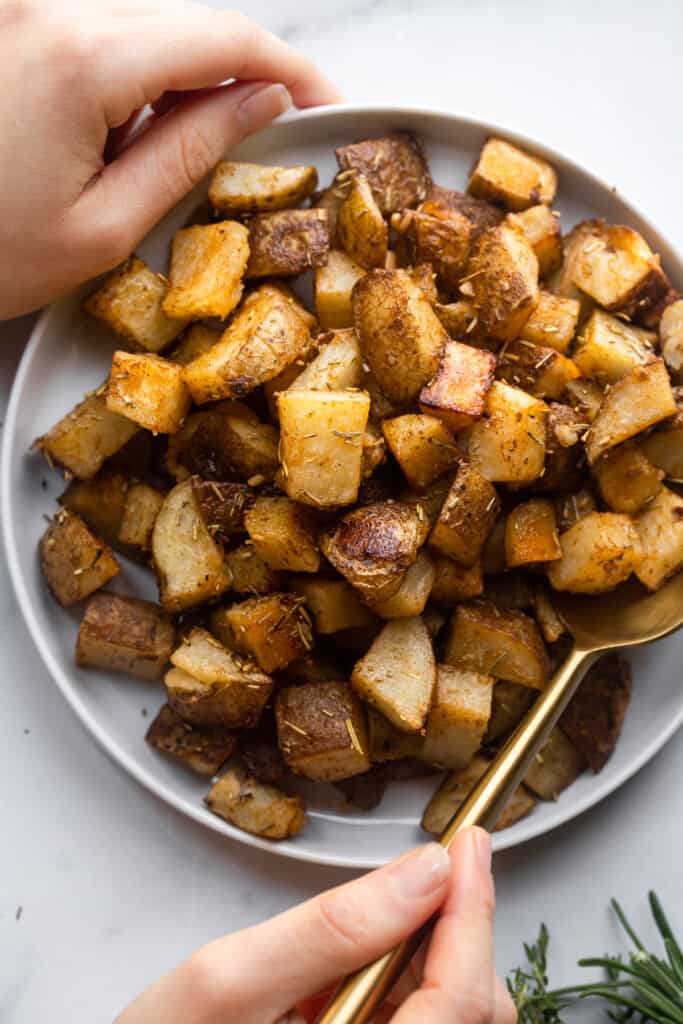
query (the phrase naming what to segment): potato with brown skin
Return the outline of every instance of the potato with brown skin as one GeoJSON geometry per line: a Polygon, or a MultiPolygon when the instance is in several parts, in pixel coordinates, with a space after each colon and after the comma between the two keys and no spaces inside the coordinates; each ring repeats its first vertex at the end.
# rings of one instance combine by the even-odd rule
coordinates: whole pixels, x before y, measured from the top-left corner
{"type": "Polygon", "coordinates": [[[452,559],[468,569],[479,561],[486,541],[500,512],[500,501],[494,487],[480,473],[476,468],[463,462],[458,470],[429,538],[429,545],[440,554],[452,559]]]}
{"type": "Polygon", "coordinates": [[[145,737],[150,746],[165,756],[172,759],[200,776],[210,778],[214,776],[233,753],[237,743],[236,735],[226,729],[194,726],[182,719],[169,705],[165,704],[161,708],[148,730],[145,737]]]}
{"type": "Polygon", "coordinates": [[[511,569],[521,567],[533,567],[545,563],[555,561],[563,557],[557,527],[554,505],[549,499],[535,498],[519,504],[509,513],[506,519],[505,545],[507,567],[511,569]]]}
{"type": "Polygon", "coordinates": [[[539,290],[537,304],[521,331],[518,338],[566,355],[576,332],[580,307],[577,300],[554,295],[549,291],[539,290]]]}
{"type": "Polygon", "coordinates": [[[417,210],[405,210],[392,216],[391,225],[398,234],[396,250],[399,266],[413,266],[420,263],[430,263],[441,285],[447,290],[455,292],[462,277],[469,257],[473,231],[470,220],[463,214],[434,199],[423,202],[417,210]]]}
{"type": "Polygon", "coordinates": [[[165,495],[155,487],[145,483],[134,483],[128,488],[125,498],[125,502],[117,539],[121,544],[137,549],[142,553],[148,553],[151,549],[151,542],[154,525],[159,512],[163,504],[165,495]]]}
{"type": "Polygon", "coordinates": [[[514,211],[524,210],[539,203],[548,204],[552,203],[557,187],[557,176],[555,170],[547,161],[532,155],[502,139],[490,137],[483,147],[468,184],[468,192],[473,196],[501,204],[514,211]]]}
{"type": "Polygon", "coordinates": [[[183,379],[182,369],[176,364],[153,354],[135,354],[118,351],[113,355],[107,393],[107,408],[111,411],[127,417],[154,434],[160,433],[173,434],[180,428],[190,408],[191,397],[183,379]]]}
{"type": "Polygon", "coordinates": [[[288,796],[274,787],[261,784],[238,767],[233,767],[218,778],[205,799],[209,810],[238,828],[261,838],[280,840],[295,837],[306,824],[304,802],[302,798],[288,796]]]}
{"type": "Polygon", "coordinates": [[[310,619],[301,599],[291,594],[273,593],[264,596],[252,597],[227,609],[225,618],[231,629],[238,648],[255,658],[263,671],[268,673],[285,668],[292,662],[305,656],[313,647],[310,619]]]}
{"type": "Polygon", "coordinates": [[[637,445],[629,441],[607,452],[592,466],[592,472],[603,500],[612,511],[628,514],[635,514],[654,499],[661,489],[664,473],[652,465],[637,445]]]}
{"type": "Polygon", "coordinates": [[[677,298],[663,311],[659,325],[659,334],[661,353],[670,371],[679,375],[683,370],[683,299],[677,298]]]}
{"type": "Polygon", "coordinates": [[[162,304],[163,311],[168,317],[196,319],[207,317],[226,318],[238,304],[243,290],[242,279],[249,256],[249,233],[244,226],[234,221],[223,221],[215,224],[195,225],[178,231],[173,238],[169,276],[169,287],[162,304]]]}
{"type": "Polygon", "coordinates": [[[369,757],[373,764],[389,762],[418,756],[425,741],[420,733],[407,733],[398,729],[378,711],[369,706],[367,713],[368,725],[369,757]]]}
{"type": "Polygon", "coordinates": [[[551,586],[557,590],[588,594],[596,594],[608,592],[627,579],[641,562],[641,547],[636,529],[631,519],[626,515],[608,512],[590,512],[559,536],[563,557],[547,565],[547,573],[551,586]]]}
{"type": "Polygon", "coordinates": [[[430,600],[441,606],[448,608],[459,602],[480,596],[484,591],[483,569],[482,562],[478,561],[472,567],[464,567],[446,556],[434,558],[435,576],[430,595],[430,600]]]}
{"type": "Polygon", "coordinates": [[[559,217],[544,203],[530,207],[513,215],[521,226],[537,257],[539,265],[539,275],[543,277],[550,274],[559,268],[562,262],[562,241],[559,217]]]}
{"type": "Polygon", "coordinates": [[[169,660],[175,642],[175,628],[169,616],[153,603],[112,593],[103,592],[92,595],[80,624],[76,649],[76,662],[77,666],[127,673],[140,679],[153,680],[161,677],[169,660]]]}
{"type": "Polygon", "coordinates": [[[585,454],[581,440],[589,425],[571,406],[555,402],[549,402],[546,420],[546,453],[543,476],[535,481],[534,488],[545,493],[554,493],[560,491],[570,491],[579,487],[584,476],[585,454]]]}
{"type": "Polygon", "coordinates": [[[295,206],[313,193],[318,182],[317,170],[312,166],[266,166],[247,162],[221,161],[215,167],[208,191],[209,201],[214,209],[225,216],[239,216],[250,213],[272,211],[295,206]]]}
{"type": "Polygon", "coordinates": [[[295,276],[305,271],[326,264],[329,246],[329,241],[326,212],[321,209],[311,208],[298,210],[289,209],[270,213],[257,214],[249,223],[249,258],[245,273],[245,279],[295,276]]]}
{"type": "Polygon", "coordinates": [[[345,252],[331,248],[326,265],[315,269],[315,304],[321,328],[326,329],[348,328],[353,326],[353,314],[351,297],[354,284],[365,274],[365,268],[357,263],[345,252]]]}
{"type": "Polygon", "coordinates": [[[427,720],[424,744],[419,754],[420,758],[441,770],[457,771],[465,767],[480,748],[486,731],[491,712],[492,693],[495,680],[490,676],[447,665],[439,665],[433,703],[427,720]]]}
{"type": "Polygon", "coordinates": [[[656,590],[674,573],[683,568],[683,497],[666,487],[662,487],[654,499],[646,506],[636,520],[636,525],[642,554],[642,558],[635,571],[641,582],[651,590],[656,590]]]}
{"type": "Polygon", "coordinates": [[[584,769],[585,763],[581,755],[561,729],[555,727],[535,758],[530,769],[524,779],[524,783],[535,795],[545,800],[557,800],[561,792],[574,782],[584,769]]]}
{"type": "Polygon", "coordinates": [[[252,545],[245,543],[227,552],[225,556],[225,565],[232,578],[230,589],[237,593],[255,595],[267,594],[282,589],[284,582],[283,574],[273,569],[259,556],[252,545]]]}
{"type": "Polygon", "coordinates": [[[477,327],[486,334],[501,341],[510,341],[518,337],[538,302],[538,260],[521,228],[514,224],[504,223],[484,232],[475,243],[466,273],[468,291],[461,286],[463,293],[472,297],[477,314],[477,327]]]}
{"type": "Polygon", "coordinates": [[[278,430],[269,423],[263,423],[253,414],[246,416],[240,411],[217,410],[192,414],[185,425],[188,429],[186,439],[175,451],[175,458],[186,470],[188,474],[193,473],[209,480],[222,481],[248,481],[255,477],[271,481],[278,467],[278,430]]]}
{"type": "MultiPolygon", "coordinates": [[[[438,837],[490,765],[490,761],[482,755],[477,755],[468,766],[457,773],[447,776],[430,801],[422,817],[422,829],[438,837]]],[[[538,801],[521,785],[513,795],[494,831],[501,831],[527,815],[533,810],[538,801]]]]}
{"type": "Polygon", "coordinates": [[[512,731],[520,722],[536,698],[535,691],[526,686],[502,680],[497,680],[493,689],[491,712],[484,740],[485,744],[492,744],[512,731]]]}
{"type": "Polygon", "coordinates": [[[395,132],[383,137],[366,140],[339,148],[335,152],[341,172],[353,171],[364,175],[369,182],[381,212],[385,216],[402,209],[414,206],[424,198],[431,182],[428,167],[416,136],[403,132],[395,132]]]}
{"type": "Polygon", "coordinates": [[[419,397],[419,404],[422,411],[439,417],[454,434],[476,422],[484,413],[487,397],[493,383],[497,359],[489,352],[480,350],[450,339],[446,344],[435,377],[422,388],[419,397]]]}
{"type": "Polygon", "coordinates": [[[318,781],[336,781],[360,774],[370,769],[365,711],[348,684],[336,682],[320,682],[282,688],[278,694],[276,702],[276,716],[279,746],[290,769],[296,774],[318,781]]]}
{"type": "Polygon", "coordinates": [[[258,496],[244,514],[244,524],[258,555],[273,569],[294,572],[317,572],[320,564],[320,553],[317,541],[317,525],[310,512],[288,498],[258,496]]]}
{"type": "Polygon", "coordinates": [[[49,523],[39,543],[39,558],[43,575],[50,590],[60,605],[68,607],[88,597],[120,572],[120,566],[108,547],[103,542],[93,535],[81,518],[62,508],[49,523]]]}
{"type": "Polygon", "coordinates": [[[281,752],[277,744],[276,735],[271,735],[271,731],[269,727],[263,735],[259,735],[260,729],[251,734],[250,737],[242,737],[240,744],[240,759],[247,772],[259,782],[268,785],[275,785],[283,779],[287,771],[287,767],[281,752]]]}
{"type": "Polygon", "coordinates": [[[388,243],[388,227],[376,202],[367,179],[359,173],[350,179],[347,194],[339,209],[336,228],[338,241],[349,258],[356,264],[362,268],[384,267],[387,255],[388,243]]]}
{"type": "Polygon", "coordinates": [[[435,568],[433,560],[429,553],[423,549],[419,552],[416,560],[406,572],[397,592],[389,598],[379,602],[372,602],[371,606],[374,612],[382,618],[389,620],[416,616],[422,614],[430,596],[435,577],[435,568]]]}
{"type": "Polygon", "coordinates": [[[200,322],[191,324],[180,340],[171,350],[167,356],[169,360],[183,366],[187,365],[199,356],[204,354],[218,342],[222,334],[221,330],[200,322]]]}
{"type": "Polygon", "coordinates": [[[559,721],[560,727],[594,773],[601,771],[611,755],[618,741],[630,699],[632,684],[630,662],[618,652],[612,652],[601,657],[589,670],[559,721]]]}
{"type": "Polygon", "coordinates": [[[314,618],[316,633],[323,635],[333,634],[342,630],[368,626],[375,621],[373,614],[361,601],[356,591],[346,581],[322,576],[304,576],[295,578],[290,582],[293,592],[303,597],[314,618]]]}
{"type": "Polygon", "coordinates": [[[487,201],[459,191],[431,184],[424,201],[437,203],[463,215],[469,220],[472,230],[472,240],[476,239],[483,231],[498,224],[503,220],[505,215],[500,208],[487,201]]]}
{"type": "Polygon", "coordinates": [[[106,466],[95,476],[87,480],[73,480],[58,500],[62,507],[77,515],[101,538],[110,544],[115,544],[119,538],[119,533],[124,514],[126,499],[130,484],[130,478],[122,468],[114,466],[106,466]]]}
{"type": "Polygon", "coordinates": [[[537,397],[558,400],[564,395],[568,381],[577,379],[580,375],[580,371],[573,361],[554,349],[520,339],[509,343],[499,357],[496,372],[497,378],[506,382],[524,389],[528,393],[537,397]]]}
{"type": "Polygon", "coordinates": [[[423,490],[436,480],[455,468],[459,461],[459,453],[453,437],[441,419],[431,415],[406,414],[392,419],[385,419],[382,424],[383,434],[391,451],[412,487],[419,491],[423,490]]]}
{"type": "Polygon", "coordinates": [[[107,409],[106,384],[96,391],[88,393],[82,401],[47,432],[34,442],[34,446],[42,452],[50,465],[56,464],[79,479],[90,479],[96,475],[106,460],[123,448],[140,429],[138,425],[126,417],[107,409]]]}
{"type": "Polygon", "coordinates": [[[546,427],[547,405],[541,400],[529,395],[519,388],[495,381],[489,393],[486,408],[486,415],[465,433],[468,455],[471,464],[488,480],[495,483],[530,484],[542,476],[545,462],[546,427]]]}
{"type": "Polygon", "coordinates": [[[252,505],[256,496],[254,490],[246,484],[205,480],[198,476],[192,476],[192,487],[200,514],[208,531],[215,540],[225,544],[245,532],[245,513],[252,505]]]}
{"type": "Polygon", "coordinates": [[[535,689],[542,689],[550,676],[550,661],[535,621],[522,612],[498,607],[490,601],[478,600],[459,604],[454,612],[444,657],[445,663],[476,671],[535,689]]]}

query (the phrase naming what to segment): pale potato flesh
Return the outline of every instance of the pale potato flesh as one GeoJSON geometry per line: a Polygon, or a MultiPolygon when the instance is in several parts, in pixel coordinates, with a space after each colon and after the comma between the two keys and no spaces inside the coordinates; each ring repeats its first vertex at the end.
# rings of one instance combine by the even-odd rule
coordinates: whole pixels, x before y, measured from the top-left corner
{"type": "Polygon", "coordinates": [[[490,676],[448,665],[438,665],[437,670],[437,680],[433,703],[427,720],[425,741],[419,757],[438,768],[455,771],[464,768],[471,760],[481,746],[490,719],[493,688],[495,680],[490,676]]]}
{"type": "Polygon", "coordinates": [[[632,521],[627,515],[605,512],[591,512],[578,521],[559,537],[563,557],[547,566],[547,574],[552,587],[556,589],[588,594],[603,593],[613,589],[620,583],[627,579],[640,563],[641,557],[639,536],[632,521]]]}
{"type": "Polygon", "coordinates": [[[683,498],[664,486],[635,521],[641,548],[642,557],[635,569],[636,575],[650,590],[656,590],[669,576],[683,568],[683,498]]]}
{"type": "Polygon", "coordinates": [[[214,208],[227,216],[256,212],[277,210],[299,203],[315,190],[318,181],[316,169],[312,166],[275,167],[235,161],[222,161],[215,168],[209,187],[209,200],[214,208]]]}
{"type": "Polygon", "coordinates": [[[325,390],[334,391],[360,387],[362,383],[362,357],[356,333],[352,328],[335,331],[326,343],[321,346],[318,353],[292,381],[287,390],[325,390]]]}

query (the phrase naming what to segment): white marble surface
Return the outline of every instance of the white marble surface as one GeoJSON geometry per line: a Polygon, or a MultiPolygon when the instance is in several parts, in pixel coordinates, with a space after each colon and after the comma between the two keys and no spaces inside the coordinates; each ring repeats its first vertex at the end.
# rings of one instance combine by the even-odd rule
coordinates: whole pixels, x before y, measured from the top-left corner
{"type": "MultiPolygon", "coordinates": [[[[4,700],[0,721],[2,837],[0,848],[0,1017],[7,1024],[68,1020],[73,1024],[107,1023],[134,993],[197,945],[218,934],[256,922],[348,876],[343,872],[284,861],[222,840],[176,815],[122,774],[83,732],[45,673],[21,621],[3,568],[0,578],[4,700]]],[[[446,2],[253,0],[247,11],[317,59],[351,99],[430,104],[488,118],[549,142],[611,179],[683,246],[683,217],[678,202],[683,139],[678,128],[683,69],[679,56],[683,5],[665,0],[581,0],[559,5],[536,0],[450,0],[446,2]]],[[[576,978],[575,958],[616,945],[616,931],[605,906],[612,893],[633,907],[636,921],[645,923],[644,891],[653,885],[674,908],[682,893],[678,851],[682,838],[679,780],[683,771],[683,739],[679,734],[647,768],[607,803],[553,834],[496,858],[498,898],[497,953],[501,971],[518,962],[521,941],[534,936],[539,920],[547,920],[553,937],[552,966],[558,984],[576,978]]],[[[0,396],[3,408],[30,319],[0,327],[0,396]]],[[[683,906],[676,916],[683,929],[683,906]]]]}

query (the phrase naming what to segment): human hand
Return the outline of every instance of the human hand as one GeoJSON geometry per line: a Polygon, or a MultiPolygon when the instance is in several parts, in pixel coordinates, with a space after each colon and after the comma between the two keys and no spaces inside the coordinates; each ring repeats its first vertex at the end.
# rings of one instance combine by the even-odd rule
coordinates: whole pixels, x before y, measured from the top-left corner
{"type": "Polygon", "coordinates": [[[336,102],[339,95],[310,61],[241,14],[217,10],[183,0],[3,0],[0,4],[0,237],[0,319],[16,315],[46,303],[87,278],[112,268],[129,254],[148,230],[212,168],[225,151],[281,114],[293,102],[300,107],[336,102]],[[125,149],[138,114],[150,103],[155,120],[125,149]]]}
{"type": "Polygon", "coordinates": [[[298,1024],[306,1019],[293,1009],[343,976],[378,957],[416,930],[439,910],[439,917],[421,968],[416,964],[406,972],[375,1019],[378,1024],[515,1024],[516,1012],[508,994],[495,975],[492,950],[493,884],[490,868],[490,837],[480,829],[470,829],[457,836],[449,856],[437,843],[422,847],[384,868],[321,895],[265,923],[211,942],[145,992],[118,1018],[115,1024],[274,1024],[298,1024]]]}

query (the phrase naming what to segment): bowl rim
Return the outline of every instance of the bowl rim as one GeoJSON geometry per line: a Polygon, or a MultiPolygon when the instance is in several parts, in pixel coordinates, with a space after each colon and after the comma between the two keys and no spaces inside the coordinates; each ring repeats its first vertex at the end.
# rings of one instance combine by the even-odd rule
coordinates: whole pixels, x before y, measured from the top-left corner
{"type": "MultiPolygon", "coordinates": [[[[85,705],[67,673],[44,641],[24,577],[12,514],[11,487],[11,470],[18,410],[25,382],[35,357],[64,300],[60,299],[45,309],[31,331],[12,384],[5,420],[0,458],[0,518],[9,573],[16,598],[34,644],[47,670],[84,728],[116,764],[154,795],[199,824],[238,842],[286,858],[355,870],[373,867],[385,862],[383,858],[363,856],[353,859],[330,852],[317,852],[297,845],[296,841],[274,843],[242,831],[206,811],[203,806],[177,794],[171,785],[157,779],[123,749],[85,705]]],[[[523,133],[505,128],[495,122],[456,112],[452,109],[417,105],[354,102],[290,112],[276,122],[276,126],[299,121],[333,121],[340,116],[370,114],[378,117],[433,118],[501,137],[581,175],[601,191],[619,192],[592,169],[523,133]]],[[[595,778],[595,783],[582,798],[557,813],[551,821],[530,817],[516,824],[513,835],[503,832],[494,834],[494,851],[501,851],[521,844],[566,824],[600,802],[631,778],[663,747],[683,723],[683,700],[679,710],[652,741],[639,749],[631,760],[611,776],[595,778]]],[[[659,247],[667,250],[667,258],[674,261],[683,276],[683,260],[665,233],[624,195],[617,193],[645,230],[657,237],[659,247]]]]}

